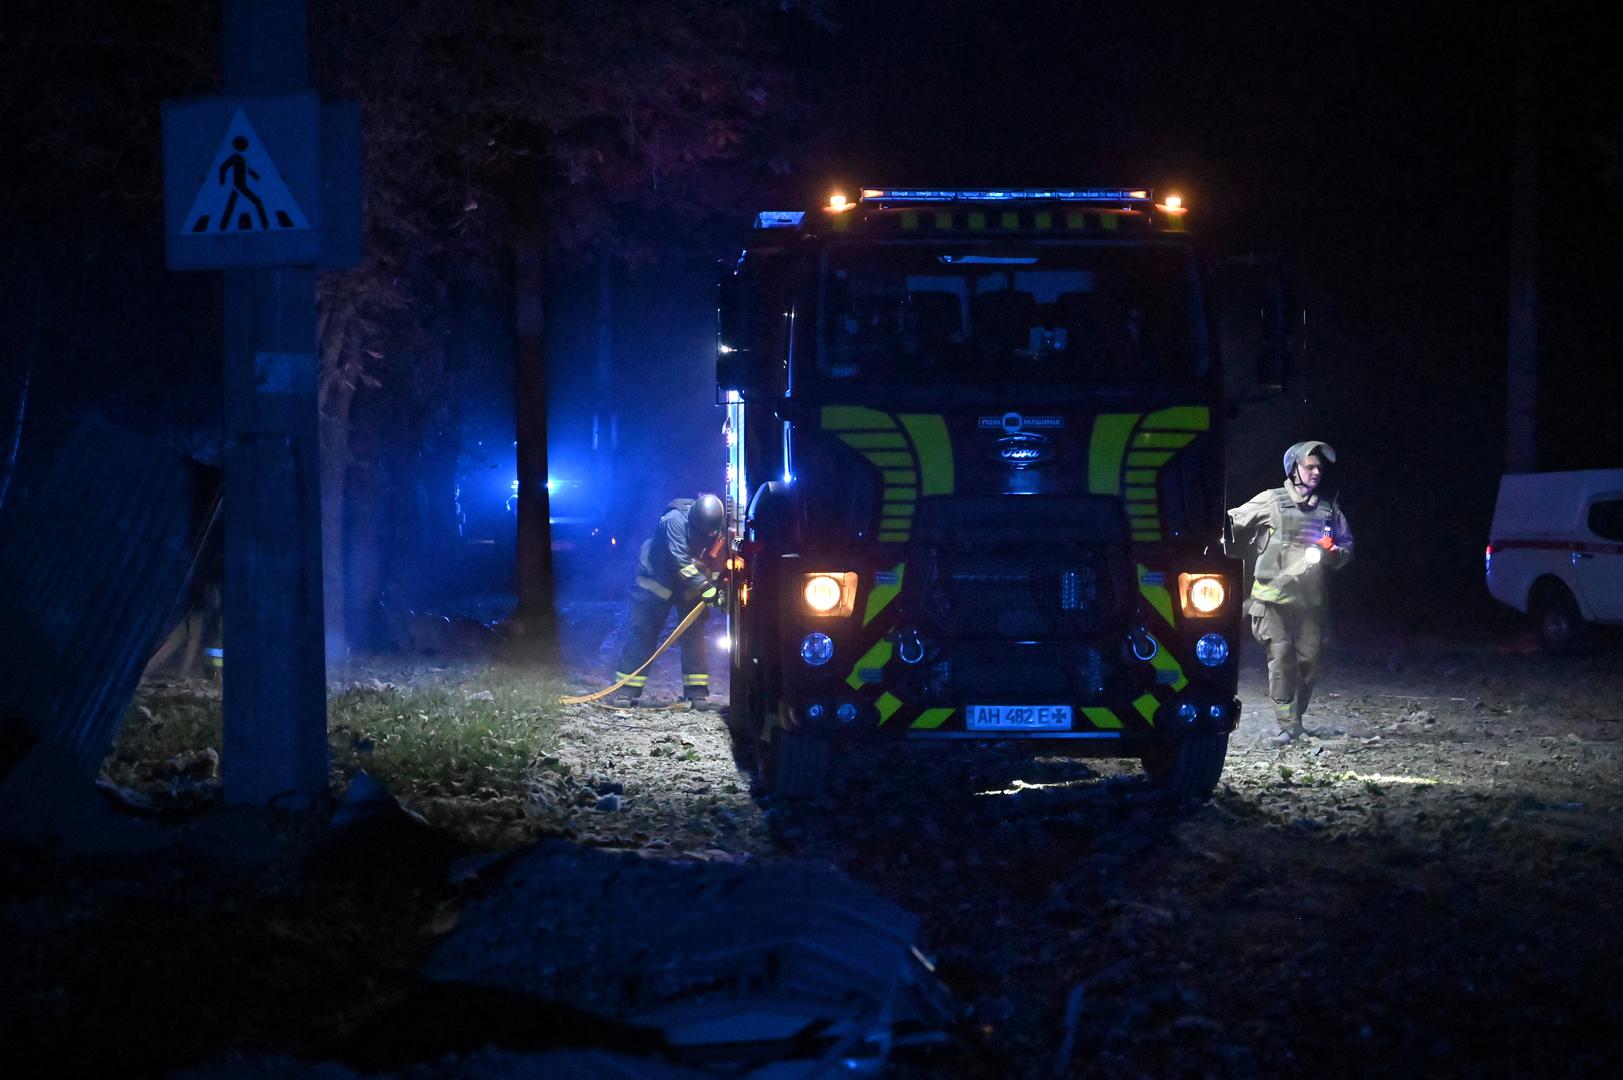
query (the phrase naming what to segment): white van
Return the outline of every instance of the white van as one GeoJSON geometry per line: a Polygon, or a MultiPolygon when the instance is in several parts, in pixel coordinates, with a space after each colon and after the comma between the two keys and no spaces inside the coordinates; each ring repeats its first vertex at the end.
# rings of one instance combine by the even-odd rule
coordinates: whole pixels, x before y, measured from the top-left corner
{"type": "Polygon", "coordinates": [[[1501,480],[1486,556],[1486,581],[1492,597],[1532,616],[1540,642],[1551,654],[1563,654],[1579,644],[1589,623],[1623,624],[1623,469],[1504,475],[1501,480]]]}

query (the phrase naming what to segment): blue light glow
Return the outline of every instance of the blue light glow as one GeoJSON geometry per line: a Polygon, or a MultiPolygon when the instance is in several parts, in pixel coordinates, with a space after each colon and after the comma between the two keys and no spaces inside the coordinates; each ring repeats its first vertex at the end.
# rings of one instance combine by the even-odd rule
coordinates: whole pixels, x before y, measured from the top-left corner
{"type": "Polygon", "coordinates": [[[757,214],[755,221],[755,228],[762,229],[798,228],[801,224],[805,215],[805,211],[762,211],[757,214]]]}
{"type": "Polygon", "coordinates": [[[822,718],[826,711],[825,707],[821,704],[813,704],[807,707],[806,714],[809,720],[818,720],[822,718]]]}
{"type": "Polygon", "coordinates": [[[812,632],[804,637],[800,650],[802,658],[809,666],[820,666],[827,663],[834,655],[834,644],[829,635],[821,632],[812,632]]]}
{"type": "Polygon", "coordinates": [[[850,723],[856,719],[857,715],[857,709],[854,704],[847,702],[840,705],[836,711],[836,715],[839,720],[844,723],[850,723]]]}
{"type": "Polygon", "coordinates": [[[1203,664],[1210,667],[1218,666],[1225,662],[1229,654],[1229,645],[1223,634],[1211,633],[1200,638],[1195,649],[1197,659],[1203,664]]]}
{"type": "Polygon", "coordinates": [[[1185,701],[1179,705],[1177,711],[1179,717],[1186,722],[1193,722],[1198,715],[1198,708],[1194,703],[1185,701]]]}

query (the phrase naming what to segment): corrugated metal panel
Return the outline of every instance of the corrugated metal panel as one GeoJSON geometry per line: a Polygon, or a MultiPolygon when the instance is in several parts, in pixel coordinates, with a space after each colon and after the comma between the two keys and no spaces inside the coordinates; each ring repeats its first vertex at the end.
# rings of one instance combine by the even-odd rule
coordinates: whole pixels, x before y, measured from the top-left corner
{"type": "Polygon", "coordinates": [[[87,420],[67,439],[53,459],[0,509],[0,717],[20,718],[36,737],[61,749],[87,774],[95,772],[104,758],[145,665],[186,582],[203,523],[218,488],[217,478],[157,443],[99,420],[87,420]]]}

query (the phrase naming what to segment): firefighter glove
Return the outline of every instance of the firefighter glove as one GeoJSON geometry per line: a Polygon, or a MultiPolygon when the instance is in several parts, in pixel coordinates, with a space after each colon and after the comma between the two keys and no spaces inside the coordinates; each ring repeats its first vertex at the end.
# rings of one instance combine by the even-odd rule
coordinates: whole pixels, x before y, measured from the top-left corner
{"type": "Polygon", "coordinates": [[[1332,550],[1335,546],[1334,538],[1328,533],[1325,533],[1314,541],[1315,545],[1327,552],[1332,550]]]}
{"type": "Polygon", "coordinates": [[[717,586],[713,584],[707,586],[700,594],[700,598],[703,602],[712,607],[720,605],[724,601],[725,597],[724,592],[717,586]]]}

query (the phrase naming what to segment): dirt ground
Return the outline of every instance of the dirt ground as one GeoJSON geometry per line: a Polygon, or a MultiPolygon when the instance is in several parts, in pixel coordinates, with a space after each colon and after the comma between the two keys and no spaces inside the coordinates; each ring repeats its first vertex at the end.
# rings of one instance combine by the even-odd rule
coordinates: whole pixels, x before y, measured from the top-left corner
{"type": "MultiPolygon", "coordinates": [[[[922,918],[921,943],[961,1009],[955,1050],[896,1062],[895,1076],[1617,1075],[1623,1064],[1623,816],[1623,644],[1605,639],[1584,656],[1552,662],[1524,636],[1493,627],[1421,639],[1341,626],[1309,723],[1322,734],[1282,750],[1272,747],[1260,655],[1243,653],[1245,710],[1215,799],[1201,807],[1167,808],[1138,781],[1136,763],[1033,758],[1014,745],[842,751],[830,795],[798,804],[753,799],[720,717],[674,709],[567,708],[555,762],[517,806],[414,805],[431,819],[477,812],[509,821],[509,843],[545,835],[672,858],[828,861],[922,918]]],[[[207,1059],[272,1051],[315,1058],[402,995],[459,905],[442,840],[414,833],[358,873],[353,852],[329,858],[343,873],[310,873],[311,837],[220,812],[189,823],[154,884],[150,859],[57,862],[35,851],[6,860],[3,932],[10,1037],[68,1048],[67,1061],[150,1074],[207,1059]],[[223,874],[211,830],[231,834],[238,875],[223,874]],[[115,1047],[104,1053],[78,1030],[94,1018],[115,1047]]],[[[595,684],[613,644],[607,609],[576,620],[575,684],[595,684]]],[[[652,687],[677,683],[661,668],[652,687]]]]}

